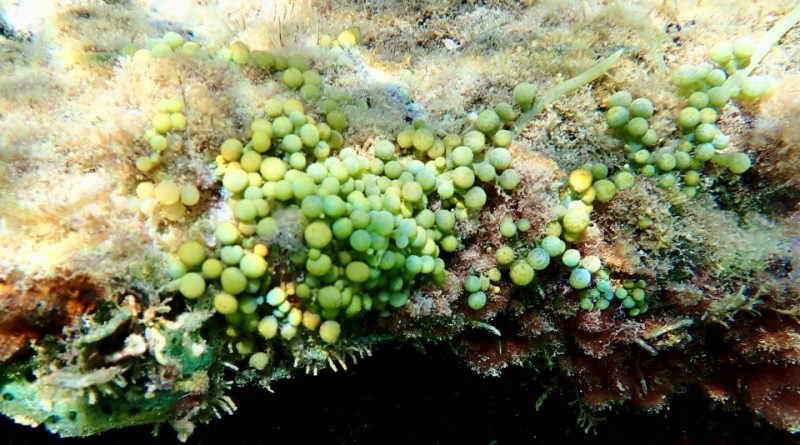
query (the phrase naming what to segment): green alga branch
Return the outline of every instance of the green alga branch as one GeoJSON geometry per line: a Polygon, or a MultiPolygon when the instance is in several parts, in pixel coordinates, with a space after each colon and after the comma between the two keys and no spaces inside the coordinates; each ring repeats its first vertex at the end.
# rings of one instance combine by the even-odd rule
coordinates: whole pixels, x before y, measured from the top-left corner
{"type": "Polygon", "coordinates": [[[797,6],[774,25],[766,34],[756,46],[756,50],[751,57],[749,65],[733,74],[727,79],[723,86],[729,92],[737,89],[748,76],[758,67],[760,63],[785,34],[797,24],[800,20],[800,3],[797,6]]]}
{"type": "Polygon", "coordinates": [[[524,129],[533,118],[543,110],[546,106],[588,84],[601,77],[613,66],[623,53],[622,48],[611,55],[601,60],[584,72],[553,87],[537,97],[532,107],[518,118],[515,125],[518,132],[524,129]]]}

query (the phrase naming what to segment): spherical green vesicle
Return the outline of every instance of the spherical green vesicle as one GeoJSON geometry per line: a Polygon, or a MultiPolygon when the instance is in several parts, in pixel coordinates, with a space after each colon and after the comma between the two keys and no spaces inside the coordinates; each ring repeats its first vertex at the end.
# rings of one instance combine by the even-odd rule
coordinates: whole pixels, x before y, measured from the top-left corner
{"type": "Polygon", "coordinates": [[[359,261],[355,261],[348,264],[345,269],[345,276],[352,281],[357,283],[361,283],[367,281],[370,277],[370,268],[364,263],[359,261]]]}
{"type": "Polygon", "coordinates": [[[249,222],[254,220],[257,215],[257,210],[254,201],[246,199],[244,199],[237,202],[234,208],[234,216],[241,221],[249,222]]]}
{"type": "Polygon", "coordinates": [[[517,85],[513,91],[513,98],[515,102],[520,108],[523,111],[528,111],[532,104],[538,88],[534,85],[526,82],[517,85]]]}
{"type": "Polygon", "coordinates": [[[319,143],[320,139],[320,133],[316,126],[312,124],[304,124],[299,131],[299,135],[301,139],[304,146],[309,147],[315,147],[319,143]]]}
{"type": "Polygon", "coordinates": [[[553,235],[549,235],[542,239],[541,245],[542,249],[551,257],[555,257],[561,255],[565,250],[566,246],[563,240],[553,235]]]}
{"type": "Polygon", "coordinates": [[[483,292],[476,292],[471,294],[470,294],[468,298],[467,303],[470,308],[474,310],[479,310],[485,307],[487,300],[487,295],[483,292]]]}
{"type": "Polygon", "coordinates": [[[511,122],[516,118],[516,114],[513,108],[509,103],[505,102],[501,102],[495,106],[494,110],[497,114],[500,119],[504,122],[511,122]]]}
{"type": "Polygon", "coordinates": [[[329,112],[326,116],[326,121],[329,126],[333,129],[337,131],[341,131],[348,127],[348,123],[347,118],[345,114],[341,111],[337,109],[329,112]]]}
{"type": "Polygon", "coordinates": [[[481,280],[478,276],[470,275],[465,280],[464,285],[464,289],[468,292],[473,293],[481,290],[481,280]]]}
{"type": "Polygon", "coordinates": [[[257,330],[260,335],[266,339],[270,339],[275,337],[278,333],[279,327],[279,322],[275,316],[266,316],[260,320],[257,326],[257,330]]]}
{"type": "Polygon", "coordinates": [[[339,196],[335,195],[327,195],[322,200],[322,205],[324,213],[328,216],[335,218],[339,218],[345,214],[347,209],[346,204],[339,196]]]}
{"type": "Polygon", "coordinates": [[[215,295],[213,302],[214,307],[220,314],[227,315],[233,314],[237,311],[238,307],[238,300],[234,296],[227,293],[222,292],[215,295]]]}
{"type": "Polygon", "coordinates": [[[497,147],[509,147],[513,139],[513,133],[508,130],[499,130],[493,135],[492,140],[497,147]]]}
{"type": "Polygon", "coordinates": [[[486,162],[481,163],[476,165],[475,169],[475,173],[479,180],[483,182],[489,182],[493,181],[496,177],[496,173],[495,168],[490,164],[486,162]]]}
{"type": "Polygon", "coordinates": [[[468,147],[464,146],[459,146],[454,149],[451,154],[451,158],[454,165],[459,166],[467,166],[471,164],[473,160],[473,154],[472,150],[468,147]]]}
{"type": "Polygon", "coordinates": [[[634,153],[629,159],[633,161],[634,163],[642,165],[647,164],[651,161],[651,154],[649,150],[645,149],[641,149],[634,153]]]}
{"type": "Polygon", "coordinates": [[[262,159],[261,155],[255,151],[248,151],[242,154],[240,161],[240,164],[243,170],[247,172],[256,172],[259,170],[262,159]]]}
{"type": "Polygon", "coordinates": [[[354,229],[352,221],[348,218],[340,218],[335,221],[332,227],[333,235],[338,239],[349,239],[354,229]]]}
{"type": "Polygon", "coordinates": [[[458,187],[464,189],[468,189],[473,185],[475,180],[475,176],[473,170],[468,167],[461,166],[452,171],[452,179],[454,184],[458,187]]]}
{"type": "Polygon", "coordinates": [[[694,132],[695,136],[695,140],[700,143],[708,142],[712,141],[714,137],[717,133],[717,129],[715,125],[707,123],[704,123],[697,126],[694,132]]]}
{"type": "Polygon", "coordinates": [[[595,181],[592,186],[595,190],[595,199],[603,203],[609,202],[613,199],[616,194],[616,185],[611,181],[607,179],[600,179],[602,180],[595,181]]]}
{"type": "Polygon", "coordinates": [[[418,128],[414,133],[412,139],[412,144],[414,148],[420,151],[425,152],[429,150],[433,145],[435,141],[435,136],[433,132],[427,128],[418,128]]]}
{"type": "Polygon", "coordinates": [[[372,212],[370,215],[370,223],[369,227],[371,231],[384,237],[391,235],[394,228],[394,216],[389,212],[385,210],[372,212]]]}
{"type": "Polygon", "coordinates": [[[290,88],[295,89],[300,88],[303,84],[304,81],[302,73],[298,69],[294,68],[289,68],[283,72],[282,79],[285,84],[290,88]]]}
{"type": "Polygon", "coordinates": [[[283,178],[287,170],[287,166],[281,159],[274,157],[267,157],[262,160],[260,168],[260,173],[265,181],[279,181],[283,178]]]}
{"type": "Polygon", "coordinates": [[[709,103],[709,99],[706,93],[700,91],[696,91],[689,96],[688,101],[689,105],[697,109],[701,109],[706,107],[709,103]]]}
{"type": "Polygon", "coordinates": [[[579,264],[581,257],[580,252],[575,249],[567,249],[562,255],[562,263],[566,266],[571,268],[575,267],[579,264]]]}
{"type": "Polygon", "coordinates": [[[237,245],[231,245],[229,246],[225,246],[221,249],[220,254],[220,258],[222,262],[228,265],[238,265],[241,259],[244,254],[244,251],[241,246],[237,245]]]}
{"type": "Polygon", "coordinates": [[[568,232],[576,233],[576,234],[581,232],[588,227],[590,220],[589,214],[585,208],[576,206],[571,206],[567,210],[562,219],[562,227],[568,232]]]}
{"type": "Polygon", "coordinates": [[[515,257],[515,254],[512,248],[504,245],[497,249],[495,253],[495,257],[499,265],[507,265],[513,262],[515,257]]]}
{"type": "Polygon", "coordinates": [[[598,180],[606,178],[608,175],[608,167],[604,163],[596,162],[592,164],[591,169],[592,175],[594,180],[598,180]]]}
{"type": "Polygon", "coordinates": [[[700,112],[700,123],[708,123],[712,124],[716,122],[718,115],[716,111],[712,108],[703,108],[700,112]]]}
{"type": "Polygon", "coordinates": [[[721,66],[725,66],[729,63],[733,56],[733,48],[731,42],[721,42],[712,47],[709,53],[709,58],[721,66]]]}
{"type": "Polygon", "coordinates": [[[170,31],[165,33],[162,37],[162,41],[168,45],[174,50],[177,49],[183,45],[184,41],[183,37],[179,34],[172,31],[170,31]]]}
{"type": "Polygon", "coordinates": [[[634,117],[626,124],[625,128],[628,134],[634,137],[641,137],[646,134],[649,127],[648,121],[641,117],[634,117]]]}
{"type": "Polygon", "coordinates": [[[615,174],[612,179],[618,190],[624,190],[630,188],[634,185],[635,179],[632,173],[625,171],[620,171],[615,174]]]}
{"type": "Polygon", "coordinates": [[[249,61],[250,57],[250,52],[248,46],[242,42],[236,40],[230,47],[231,60],[240,65],[244,65],[249,61]]]}
{"type": "Polygon", "coordinates": [[[371,238],[369,234],[366,230],[360,229],[354,231],[351,235],[349,239],[351,247],[355,250],[359,252],[365,252],[369,249],[371,242],[371,238]]]}
{"type": "Polygon", "coordinates": [[[235,243],[239,240],[240,233],[237,227],[232,224],[227,222],[223,222],[216,227],[215,233],[215,237],[221,244],[226,245],[230,245],[235,243]]]}
{"type": "Polygon", "coordinates": [[[578,193],[582,193],[586,191],[591,187],[593,179],[593,175],[589,170],[582,168],[577,169],[570,173],[568,180],[570,186],[574,191],[578,193]]]}
{"type": "Polygon", "coordinates": [[[205,247],[196,241],[191,241],[182,244],[178,251],[178,257],[189,270],[201,265],[206,258],[205,247]]]}
{"type": "Polygon", "coordinates": [[[318,220],[311,223],[307,226],[304,232],[305,241],[308,246],[314,248],[321,249],[327,246],[332,241],[332,232],[328,224],[323,221],[318,220]]]}
{"type": "Polygon", "coordinates": [[[241,271],[241,270],[235,267],[227,267],[222,273],[220,279],[223,290],[228,293],[233,295],[237,295],[243,292],[247,286],[247,279],[241,271]]]}
{"type": "Polygon", "coordinates": [[[513,169],[506,169],[498,178],[498,185],[503,189],[508,191],[514,189],[519,183],[521,179],[517,171],[513,169]]]}
{"type": "Polygon", "coordinates": [[[289,134],[293,131],[294,127],[292,121],[288,117],[284,116],[276,117],[272,124],[273,137],[281,138],[289,134]]]}
{"type": "Polygon", "coordinates": [[[223,185],[225,189],[232,193],[238,193],[243,191],[249,184],[248,174],[244,170],[238,169],[228,169],[228,170],[223,177],[223,185]]]}
{"type": "Polygon", "coordinates": [[[679,114],[678,121],[680,126],[685,129],[691,129],[696,127],[700,122],[701,117],[700,112],[697,108],[691,107],[683,108],[679,114]]]}
{"type": "Polygon", "coordinates": [[[530,251],[526,257],[526,260],[531,267],[535,270],[542,270],[546,269],[550,262],[550,256],[547,251],[542,248],[535,248],[530,251]]]}
{"type": "Polygon", "coordinates": [[[658,181],[658,185],[663,189],[668,189],[675,185],[677,181],[676,176],[672,173],[666,173],[659,176],[658,181]]]}
{"type": "Polygon", "coordinates": [[[221,274],[224,268],[223,264],[219,260],[215,258],[209,258],[204,261],[201,267],[201,272],[203,277],[210,280],[217,279],[221,274]]]}
{"type": "Polygon", "coordinates": [[[657,132],[651,128],[642,136],[641,141],[642,144],[648,147],[653,147],[657,145],[659,141],[659,138],[657,132]]]}
{"type": "Polygon", "coordinates": [[[490,164],[495,168],[499,170],[504,170],[508,168],[512,160],[512,157],[509,150],[504,148],[494,148],[488,152],[487,157],[490,164]]]}
{"type": "Polygon", "coordinates": [[[512,237],[516,235],[517,229],[516,225],[513,220],[509,217],[505,217],[502,221],[500,225],[500,232],[502,236],[508,238],[512,237]]]}
{"type": "Polygon", "coordinates": [[[300,137],[294,134],[287,134],[281,141],[281,146],[283,150],[289,153],[293,153],[298,152],[303,149],[303,143],[300,137]]]}
{"type": "Polygon", "coordinates": [[[272,306],[279,306],[285,302],[286,298],[286,293],[282,288],[278,287],[274,287],[268,291],[265,297],[265,301],[272,306]]]}
{"type": "Polygon", "coordinates": [[[251,137],[250,146],[255,152],[259,153],[263,153],[267,151],[271,146],[271,140],[272,126],[269,127],[269,132],[261,130],[254,131],[251,137]]]}
{"type": "Polygon", "coordinates": [[[463,145],[469,147],[474,153],[478,153],[483,151],[486,141],[485,135],[481,131],[473,130],[466,133],[463,138],[463,145]]]}
{"type": "Polygon", "coordinates": [[[205,292],[206,284],[202,274],[191,272],[182,276],[179,280],[179,291],[185,298],[194,299],[198,298],[205,292]]]}
{"type": "Polygon", "coordinates": [[[716,149],[712,144],[708,143],[699,144],[695,149],[694,154],[695,158],[700,161],[707,161],[711,159],[716,153],[716,149]]]}
{"type": "Polygon", "coordinates": [[[687,65],[681,65],[674,70],[672,80],[673,84],[680,87],[687,87],[696,82],[702,78],[702,71],[695,66],[687,65]]]}
{"type": "Polygon", "coordinates": [[[246,277],[251,278],[258,278],[264,275],[267,267],[267,263],[265,259],[259,255],[248,253],[243,256],[239,264],[239,268],[246,277]]]}
{"type": "Polygon", "coordinates": [[[419,183],[413,182],[408,182],[403,185],[401,194],[403,199],[410,202],[414,203],[419,201],[423,197],[423,192],[422,188],[419,183]]]}
{"type": "Polygon", "coordinates": [[[422,270],[422,265],[423,267],[422,261],[420,257],[416,255],[409,255],[405,261],[405,270],[409,273],[413,275],[419,274],[422,270]]]}
{"type": "Polygon", "coordinates": [[[169,132],[172,128],[171,124],[170,115],[167,113],[158,113],[153,117],[152,122],[153,128],[159,133],[163,134],[169,132]]]}
{"type": "Polygon", "coordinates": [[[654,111],[652,103],[648,99],[644,98],[637,98],[631,102],[629,108],[631,113],[634,117],[638,117],[646,119],[651,117],[654,111]]]}
{"type": "Polygon", "coordinates": [[[157,134],[149,139],[149,143],[152,149],[157,152],[163,152],[168,146],[168,141],[164,136],[157,134]]]}
{"type": "Polygon", "coordinates": [[[325,320],[319,327],[319,331],[320,339],[329,344],[333,344],[337,342],[338,339],[341,334],[341,328],[338,322],[331,320],[325,320]]]}
{"type": "Polygon", "coordinates": [[[672,153],[665,151],[659,151],[655,156],[655,164],[661,171],[666,172],[672,171],[676,166],[676,157],[672,153]]]}
{"type": "Polygon", "coordinates": [[[524,286],[528,284],[533,281],[534,275],[534,269],[526,262],[520,261],[513,264],[510,269],[510,277],[513,283],[520,286],[524,286]]]}
{"type": "Polygon", "coordinates": [[[451,211],[443,209],[435,211],[435,220],[437,228],[444,234],[449,234],[454,229],[455,225],[455,215],[451,211]]]}
{"type": "Polygon", "coordinates": [[[483,208],[487,201],[487,196],[485,191],[480,187],[474,186],[467,191],[464,196],[464,204],[467,209],[475,211],[483,208]]]}
{"type": "Polygon", "coordinates": [[[613,128],[619,128],[624,126],[628,123],[630,118],[628,108],[621,106],[613,106],[607,111],[606,115],[606,119],[609,126],[613,128]]]}
{"type": "Polygon", "coordinates": [[[342,302],[341,293],[336,287],[332,286],[325,286],[318,291],[317,300],[321,307],[325,309],[334,309],[339,308],[342,302]]]}
{"type": "Polygon", "coordinates": [[[685,185],[690,186],[696,186],[699,182],[700,177],[699,173],[695,170],[690,170],[684,173],[683,181],[685,185]]]}
{"type": "Polygon", "coordinates": [[[706,82],[712,87],[722,86],[727,78],[726,72],[722,69],[714,69],[707,74],[705,78],[706,82]]]}
{"type": "Polygon", "coordinates": [[[569,283],[572,288],[580,290],[589,287],[591,283],[591,273],[587,270],[583,268],[577,268],[572,270],[569,279],[569,283]]]}
{"type": "Polygon", "coordinates": [[[300,97],[305,100],[311,102],[315,102],[319,100],[322,96],[322,92],[319,86],[306,83],[304,78],[304,83],[299,92],[300,97]]]}
{"type": "Polygon", "coordinates": [[[374,155],[378,158],[385,161],[391,160],[395,154],[395,145],[391,142],[387,140],[382,140],[375,142],[372,147],[374,155]]]}
{"type": "Polygon", "coordinates": [[[748,155],[740,152],[741,153],[736,153],[728,157],[726,164],[725,164],[732,173],[737,174],[742,174],[748,170],[752,166],[751,161],[748,155]]]}
{"type": "Polygon", "coordinates": [[[624,91],[619,91],[614,93],[609,99],[609,106],[614,107],[614,106],[625,107],[625,108],[629,107],[632,101],[632,96],[629,92],[622,90],[624,91]]]}
{"type": "Polygon", "coordinates": [[[751,57],[756,51],[757,47],[755,40],[750,37],[744,37],[737,40],[733,43],[732,50],[734,56],[738,59],[747,59],[751,57]]]}
{"type": "Polygon", "coordinates": [[[459,242],[457,238],[451,235],[443,237],[440,242],[440,246],[444,252],[453,252],[457,250],[459,246],[459,242]]]}
{"type": "Polygon", "coordinates": [[[497,113],[493,110],[485,110],[480,112],[475,122],[475,125],[477,129],[486,134],[490,134],[494,132],[499,128],[501,123],[500,118],[497,113]]]}

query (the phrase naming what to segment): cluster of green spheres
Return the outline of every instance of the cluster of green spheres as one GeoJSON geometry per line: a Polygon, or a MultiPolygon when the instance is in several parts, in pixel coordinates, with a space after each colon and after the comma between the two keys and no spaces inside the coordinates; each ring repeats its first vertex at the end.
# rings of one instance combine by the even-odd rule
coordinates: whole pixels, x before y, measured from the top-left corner
{"type": "MultiPolygon", "coordinates": [[[[162,163],[168,150],[178,150],[182,147],[183,141],[180,133],[186,128],[186,120],[183,101],[178,98],[168,98],[160,101],[158,105],[158,112],[153,117],[150,125],[145,132],[145,138],[151,153],[146,156],[141,156],[136,159],[135,164],[140,173],[146,176],[153,177],[158,174],[158,168],[162,163]]],[[[187,208],[196,205],[200,199],[200,192],[195,185],[190,183],[178,184],[172,179],[163,175],[157,183],[150,181],[141,181],[136,188],[136,195],[138,199],[138,210],[145,215],[151,215],[157,212],[166,220],[174,222],[181,221],[184,217],[187,208]]]]}
{"type": "MultiPolygon", "coordinates": [[[[337,108],[337,101],[326,97],[319,105],[320,122],[295,98],[273,98],[264,103],[262,115],[251,122],[244,140],[228,139],[221,144],[216,171],[228,196],[235,222],[223,222],[216,227],[215,237],[221,248],[210,257],[203,246],[193,241],[182,246],[179,257],[185,273],[177,275],[178,289],[188,300],[211,294],[214,308],[228,320],[227,334],[237,339],[236,349],[260,365],[263,352],[256,351],[258,343],[275,338],[290,340],[306,329],[328,344],[338,341],[342,321],[370,311],[385,316],[408,302],[414,283],[422,279],[441,284],[447,276],[441,253],[455,251],[461,246],[456,222],[483,208],[487,201],[487,185],[511,191],[521,177],[511,166],[511,132],[503,127],[512,121],[493,110],[479,114],[475,128],[462,135],[441,135],[424,121],[416,121],[398,134],[395,140],[374,140],[366,153],[345,146],[341,132],[349,126],[346,115],[337,108]],[[274,248],[283,231],[293,230],[284,223],[287,217],[302,222],[301,245],[279,246],[294,250],[283,258],[274,248]],[[282,282],[273,282],[279,270],[282,282]],[[435,211],[429,208],[434,201],[439,202],[435,211]]],[[[253,51],[236,41],[230,48],[230,59],[239,64],[253,63],[275,74],[306,101],[319,100],[319,94],[304,94],[304,88],[322,83],[304,57],[253,51]]]]}
{"type": "Polygon", "coordinates": [[[676,198],[694,198],[701,180],[701,174],[709,161],[725,167],[733,174],[742,174],[750,168],[751,161],[747,154],[729,150],[729,138],[716,126],[722,107],[733,97],[752,100],[760,98],[770,90],[771,81],[763,76],[746,77],[739,85],[727,81],[736,70],[748,66],[755,47],[748,39],[732,44],[721,44],[712,49],[710,56],[718,64],[717,68],[709,64],[678,66],[673,73],[672,82],[686,99],[686,104],[677,115],[677,122],[683,133],[681,139],[671,144],[657,148],[659,138],[647,121],[653,113],[652,103],[644,98],[633,99],[629,92],[623,91],[616,92],[611,96],[606,117],[609,126],[620,131],[626,143],[625,147],[628,160],[644,177],[655,177],[660,188],[677,190],[676,198]]]}
{"type": "Polygon", "coordinates": [[[182,144],[182,139],[179,134],[186,128],[187,119],[183,113],[184,109],[184,102],[179,98],[168,98],[160,101],[158,105],[158,113],[154,115],[148,128],[145,133],[151,153],[146,156],[141,156],[136,159],[136,168],[143,173],[150,173],[161,161],[162,154],[170,148],[180,148],[182,144]]]}
{"type": "MultiPolygon", "coordinates": [[[[511,282],[518,286],[526,286],[535,280],[535,273],[554,266],[565,271],[567,283],[580,295],[580,307],[586,310],[607,310],[616,290],[612,288],[608,272],[603,267],[601,259],[594,255],[583,256],[579,250],[569,246],[579,241],[581,235],[589,226],[594,205],[609,203],[616,195],[618,190],[626,190],[634,185],[635,177],[629,170],[621,170],[610,176],[607,165],[597,162],[590,162],[571,172],[568,178],[568,185],[558,212],[559,217],[545,227],[543,236],[532,246],[526,241],[519,239],[517,235],[530,229],[530,222],[525,219],[514,222],[508,215],[502,219],[499,227],[500,233],[510,243],[500,246],[494,253],[499,268],[507,268],[511,282]]],[[[464,286],[469,294],[469,307],[479,309],[483,307],[487,283],[482,283],[477,276],[468,276],[464,286]]],[[[632,317],[647,311],[644,291],[640,289],[629,301],[621,298],[623,306],[632,317]],[[637,302],[631,307],[631,301],[637,302]]],[[[619,293],[626,296],[625,290],[619,293]]]]}
{"type": "Polygon", "coordinates": [[[467,306],[473,310],[478,310],[483,309],[486,305],[488,300],[487,293],[495,290],[491,284],[492,281],[496,281],[500,279],[500,275],[499,270],[494,269],[485,275],[480,275],[470,274],[465,278],[463,287],[467,294],[467,306]]]}
{"type": "MultiPolygon", "coordinates": [[[[647,283],[643,280],[624,279],[620,285],[614,286],[609,278],[608,273],[604,270],[600,270],[597,274],[597,278],[593,287],[587,289],[582,292],[580,303],[581,308],[585,310],[607,310],[615,300],[618,304],[624,310],[631,316],[637,316],[646,313],[649,309],[649,298],[645,290],[647,283]]],[[[579,269],[575,269],[572,274],[575,275],[579,269]]]]}
{"type": "Polygon", "coordinates": [[[578,292],[581,308],[587,310],[607,310],[616,295],[621,300],[620,304],[626,309],[629,315],[636,316],[647,311],[647,303],[643,289],[638,290],[635,295],[630,295],[630,299],[625,299],[628,295],[627,291],[616,289],[612,286],[608,271],[604,269],[601,259],[594,255],[583,256],[580,251],[569,244],[576,241],[575,233],[581,233],[588,225],[591,208],[579,198],[574,191],[565,200],[559,220],[554,221],[547,225],[543,237],[537,241],[533,247],[520,246],[516,249],[525,253],[517,258],[514,247],[503,246],[495,253],[499,265],[509,267],[509,275],[512,282],[519,286],[525,286],[532,282],[536,271],[541,271],[551,267],[557,267],[565,272],[567,281],[571,288],[578,292]],[[580,231],[571,233],[568,229],[580,231]]]}

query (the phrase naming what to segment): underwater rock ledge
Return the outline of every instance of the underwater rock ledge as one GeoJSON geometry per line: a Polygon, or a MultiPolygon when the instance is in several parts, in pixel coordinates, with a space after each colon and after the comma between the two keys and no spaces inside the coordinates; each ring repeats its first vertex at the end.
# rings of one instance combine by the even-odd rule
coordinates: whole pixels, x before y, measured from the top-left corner
{"type": "Polygon", "coordinates": [[[688,390],[702,392],[709,403],[793,433],[800,431],[800,290],[797,271],[800,259],[798,95],[800,5],[780,1],[736,2],[733,6],[670,2],[385,2],[279,2],[166,6],[158,2],[77,3],[35,8],[35,2],[3,6],[0,117],[0,412],[24,425],[41,426],[64,437],[86,436],[135,425],[168,424],[186,441],[199,425],[236,411],[233,387],[263,387],[299,375],[348,371],[380,349],[396,344],[447,345],[456,360],[478,374],[500,378],[509,368],[525,370],[541,387],[537,408],[551,395],[578,400],[578,426],[602,429],[603,414],[618,407],[654,412],[668,408],[671,398],[688,390]]]}

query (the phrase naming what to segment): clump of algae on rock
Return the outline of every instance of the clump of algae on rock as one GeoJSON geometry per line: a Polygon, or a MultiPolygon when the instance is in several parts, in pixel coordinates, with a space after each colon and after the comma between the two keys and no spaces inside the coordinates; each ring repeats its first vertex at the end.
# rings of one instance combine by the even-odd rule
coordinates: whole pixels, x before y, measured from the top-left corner
{"type": "MultiPolygon", "coordinates": [[[[23,422],[44,423],[64,435],[81,435],[167,417],[184,437],[197,423],[236,406],[223,394],[232,381],[266,384],[299,368],[315,372],[329,364],[345,366],[345,356],[362,353],[389,337],[443,336],[452,340],[470,365],[487,374],[564,345],[563,338],[547,337],[546,348],[508,349],[510,356],[496,356],[458,336],[463,329],[481,329],[493,336],[492,317],[523,307],[520,328],[526,336],[557,330],[572,332],[582,351],[564,350],[564,366],[578,366],[587,376],[606,357],[595,349],[602,341],[602,323],[618,323],[629,332],[652,332],[636,342],[646,353],[670,350],[686,337],[669,334],[692,324],[674,322],[675,317],[729,321],[738,310],[751,317],[754,301],[742,301],[735,284],[748,289],[775,313],[792,315],[797,302],[785,296],[789,285],[769,276],[746,280],[740,278],[772,261],[791,261],[784,244],[797,231],[791,213],[738,219],[709,198],[675,206],[666,195],[639,182],[621,193],[607,206],[619,217],[603,219],[602,204],[592,215],[600,215],[581,242],[614,268],[647,277],[661,297],[662,312],[643,323],[577,312],[580,299],[563,296],[556,279],[536,290],[557,303],[525,300],[494,278],[495,250],[503,236],[496,228],[513,211],[531,221],[529,240],[547,233],[546,223],[559,218],[559,179],[590,162],[601,162],[615,172],[626,164],[624,152],[606,132],[604,116],[597,112],[611,92],[624,88],[657,104],[652,127],[667,133],[681,105],[660,62],[663,54],[669,65],[700,62],[713,36],[739,36],[742,29],[768,29],[765,17],[782,11],[778,2],[737,2],[743,16],[715,5],[658,10],[645,4],[615,5],[544,2],[515,9],[502,3],[491,6],[430,3],[319,6],[276,3],[271,11],[252,5],[233,11],[203,5],[187,16],[146,1],[140,5],[64,6],[42,21],[48,28],[29,23],[32,40],[7,41],[0,92],[4,121],[2,239],[0,273],[9,290],[3,297],[19,315],[31,310],[21,302],[48,278],[63,277],[62,287],[76,290],[74,298],[86,300],[90,291],[78,277],[89,275],[102,298],[76,315],[82,321],[59,335],[61,318],[36,350],[9,349],[3,410],[23,422]],[[129,46],[148,46],[141,36],[162,34],[147,22],[154,14],[185,25],[210,52],[241,54],[237,40],[254,49],[287,48],[310,57],[332,88],[350,125],[346,136],[358,152],[365,153],[372,139],[400,133],[406,121],[425,118],[447,133],[460,133],[481,117],[478,111],[512,99],[511,92],[520,81],[535,83],[540,91],[556,91],[600,59],[626,49],[610,76],[542,108],[533,121],[523,114],[511,152],[524,162],[517,194],[489,196],[497,212],[462,222],[464,233],[485,234],[486,239],[465,247],[443,289],[423,287],[398,314],[387,319],[389,326],[343,342],[338,349],[293,343],[294,363],[275,363],[266,351],[251,355],[252,369],[231,374],[216,360],[248,349],[200,327],[209,325],[210,307],[185,308],[167,284],[176,263],[169,255],[190,239],[207,241],[214,228],[232,215],[209,166],[223,141],[237,137],[268,99],[283,91],[283,85],[254,66],[235,67],[216,59],[136,57],[129,46]],[[180,97],[185,104],[186,132],[160,160],[155,184],[166,181],[197,187],[200,205],[173,221],[157,213],[143,212],[135,189],[145,178],[134,162],[153,149],[145,131],[164,97],[180,97]],[[162,369],[176,370],[178,377],[141,412],[142,400],[126,389],[127,381],[148,382],[162,369]],[[486,274],[488,297],[464,299],[461,284],[469,268],[486,274]],[[724,239],[735,227],[743,238],[755,235],[745,262],[726,254],[724,239]],[[54,422],[41,402],[67,400],[54,422]],[[96,423],[104,407],[96,401],[112,401],[111,421],[96,423]],[[361,39],[350,30],[333,49],[326,46],[354,24],[359,26],[361,39]],[[177,397],[191,394],[194,407],[176,410],[177,397]],[[704,25],[676,30],[667,24],[691,20],[704,25]],[[684,298],[690,286],[704,291],[700,300],[684,298]],[[22,383],[31,371],[38,377],[34,386],[22,383]],[[552,327],[558,316],[571,321],[569,326],[552,327]],[[719,284],[709,276],[739,277],[719,284]],[[117,367],[116,362],[135,364],[132,369],[117,367]],[[557,316],[540,310],[555,306],[557,316]],[[699,279],[685,283],[693,270],[699,279]],[[66,359],[51,352],[66,350],[66,359]],[[656,220],[642,225],[642,216],[656,220]],[[640,246],[654,254],[642,256],[640,246]]],[[[731,106],[721,112],[720,127],[747,151],[747,129],[741,126],[742,107],[731,106]]],[[[617,393],[602,386],[586,397],[596,406],[635,397],[635,388],[617,393]]],[[[789,430],[793,424],[753,401],[753,409],[789,430]]],[[[780,79],[782,64],[768,57],[759,69],[780,79]]],[[[599,387],[581,377],[565,381],[564,387],[599,387]]],[[[653,395],[668,394],[673,381],[665,377],[663,386],[650,385],[653,395]]],[[[320,335],[333,341],[343,334],[328,323],[320,335]]],[[[782,47],[795,54],[797,37],[790,34],[782,47]]],[[[501,333],[510,346],[524,344],[510,333],[501,333]]],[[[20,327],[16,321],[0,324],[9,333],[20,327]]],[[[748,179],[768,168],[756,162],[748,179]]],[[[743,397],[724,386],[728,397],[743,397]]],[[[758,317],[744,323],[758,326],[758,317]]]]}

